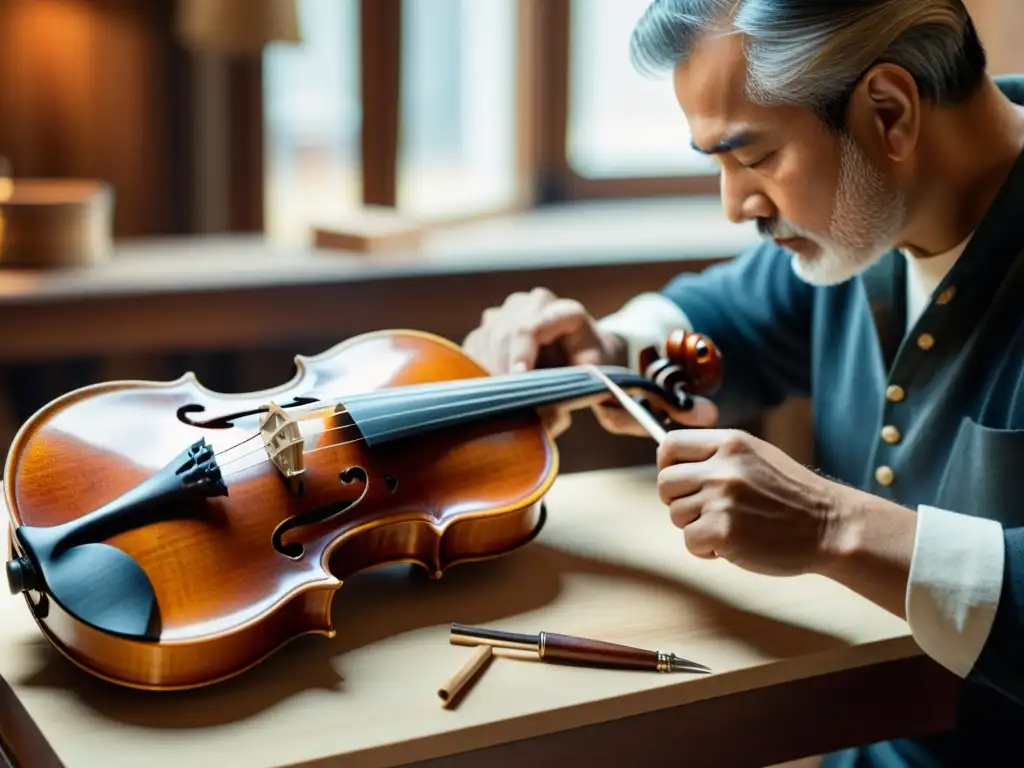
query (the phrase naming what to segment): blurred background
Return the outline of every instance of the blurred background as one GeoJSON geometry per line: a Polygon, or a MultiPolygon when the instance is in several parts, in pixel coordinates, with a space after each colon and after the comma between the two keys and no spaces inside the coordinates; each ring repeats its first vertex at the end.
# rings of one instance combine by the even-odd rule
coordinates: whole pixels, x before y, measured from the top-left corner
{"type": "MultiPolygon", "coordinates": [[[[18,426],[43,404],[74,387],[114,378],[172,379],[192,370],[213,390],[241,392],[280,385],[292,377],[294,354],[314,354],[358,333],[388,327],[417,327],[460,341],[487,308],[513,291],[543,285],[582,301],[597,315],[612,311],[637,292],[656,288],[676,273],[732,256],[756,235],[723,221],[714,166],[689,150],[689,134],[668,80],[641,77],[628,62],[628,37],[647,0],[0,0],[0,453],[5,454],[18,426]]],[[[995,73],[1024,71],[1024,6],[1017,0],[970,1],[995,73]]],[[[566,471],[651,459],[646,441],[602,436],[586,416],[564,441],[566,471]]],[[[804,433],[807,418],[791,410],[772,427],[779,442],[804,433]]]]}

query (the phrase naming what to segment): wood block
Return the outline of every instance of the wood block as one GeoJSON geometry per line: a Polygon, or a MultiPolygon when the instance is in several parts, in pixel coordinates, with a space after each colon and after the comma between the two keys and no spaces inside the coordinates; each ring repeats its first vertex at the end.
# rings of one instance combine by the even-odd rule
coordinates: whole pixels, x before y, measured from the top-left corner
{"type": "Polygon", "coordinates": [[[386,207],[366,206],[329,225],[314,227],[314,247],[319,249],[352,251],[362,253],[389,251],[395,252],[415,250],[421,246],[426,228],[419,222],[386,207]]]}
{"type": "Polygon", "coordinates": [[[0,266],[34,269],[89,265],[107,261],[113,250],[113,226],[114,192],[109,185],[101,181],[82,179],[15,179],[9,186],[9,193],[0,197],[0,266]]]}

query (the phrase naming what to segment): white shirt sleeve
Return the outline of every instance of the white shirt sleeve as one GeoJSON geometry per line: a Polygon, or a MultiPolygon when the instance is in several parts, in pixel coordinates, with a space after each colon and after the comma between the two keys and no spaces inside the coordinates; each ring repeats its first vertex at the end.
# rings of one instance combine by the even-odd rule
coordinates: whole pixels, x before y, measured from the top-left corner
{"type": "Polygon", "coordinates": [[[597,325],[603,330],[615,333],[626,342],[630,367],[639,371],[639,357],[642,350],[652,347],[656,348],[661,356],[665,354],[665,342],[670,333],[677,330],[693,331],[692,325],[682,310],[673,301],[658,293],[651,292],[638,295],[629,301],[618,311],[599,320],[597,325]]]}
{"type": "Polygon", "coordinates": [[[921,505],[918,509],[916,537],[906,598],[907,620],[913,637],[926,654],[958,676],[965,678],[970,673],[988,638],[994,620],[1002,589],[1005,551],[1002,526],[999,522],[921,505]]]}

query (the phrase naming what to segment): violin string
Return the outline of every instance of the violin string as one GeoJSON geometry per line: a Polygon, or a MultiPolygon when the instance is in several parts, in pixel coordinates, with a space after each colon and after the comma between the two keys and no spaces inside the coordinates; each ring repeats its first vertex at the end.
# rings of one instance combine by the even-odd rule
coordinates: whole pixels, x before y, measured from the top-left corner
{"type": "MultiPolygon", "coordinates": [[[[289,412],[303,414],[294,422],[299,422],[343,416],[349,413],[347,409],[338,409],[340,403],[320,400],[289,412]],[[329,408],[334,408],[327,414],[319,413],[329,408]]],[[[570,369],[563,368],[545,371],[535,371],[525,375],[537,377],[540,373],[544,379],[562,379],[565,385],[574,384],[578,378],[591,379],[603,384],[600,378],[594,376],[589,366],[574,366],[570,369]],[[584,377],[566,377],[567,373],[582,372],[584,377]]],[[[456,382],[444,381],[427,383],[442,385],[453,395],[480,390],[482,385],[494,385],[494,377],[477,377],[456,382]]],[[[327,434],[359,428],[355,422],[319,429],[302,435],[302,442],[327,434]]],[[[351,440],[344,440],[315,448],[302,450],[303,456],[324,450],[366,441],[365,435],[351,440]]],[[[381,419],[415,414],[430,409],[421,407],[404,411],[368,417],[360,421],[364,424],[381,419]]],[[[372,397],[389,398],[408,397],[407,387],[396,387],[372,393],[372,397]]],[[[227,448],[215,451],[214,455],[219,458],[261,436],[260,430],[227,448]]],[[[251,456],[263,453],[267,450],[265,445],[221,463],[222,468],[251,456]]],[[[221,475],[225,479],[273,461],[268,455],[259,462],[221,475]]],[[[486,390],[482,395],[469,403],[487,401],[486,390]]],[[[351,397],[359,397],[358,392],[351,397]]],[[[524,374],[514,374],[518,377],[524,374]]],[[[437,408],[440,404],[431,407],[437,408]]]]}
{"type": "MultiPolygon", "coordinates": [[[[357,428],[358,424],[352,423],[314,430],[302,435],[303,440],[353,428],[357,428]]],[[[420,408],[414,408],[392,414],[382,414],[361,419],[361,423],[366,424],[380,419],[413,415],[426,409],[420,408]]],[[[261,431],[257,431],[231,447],[215,452],[215,456],[220,458],[227,453],[262,435],[261,431]]],[[[300,419],[294,419],[297,423],[310,421],[316,418],[333,418],[346,415],[348,411],[343,409],[339,409],[322,416],[306,416],[300,419]]],[[[234,462],[264,451],[262,446],[246,453],[223,462],[222,467],[234,462]]]]}
{"type": "Polygon", "coordinates": [[[340,400],[346,398],[356,399],[367,398],[377,400],[409,397],[409,389],[442,388],[453,397],[494,385],[496,381],[505,380],[509,381],[522,380],[527,377],[542,380],[549,379],[570,381],[575,379],[592,378],[589,366],[575,365],[551,369],[539,369],[523,373],[494,376],[481,376],[462,379],[419,382],[364,393],[356,392],[333,399],[323,398],[296,408],[288,409],[288,413],[299,415],[295,420],[300,422],[321,417],[316,412],[336,407],[340,400]]]}
{"type": "MultiPolygon", "coordinates": [[[[418,414],[430,409],[421,407],[398,412],[363,418],[360,423],[365,424],[383,419],[418,414]]],[[[316,430],[302,435],[303,439],[316,437],[335,432],[358,428],[358,424],[350,423],[316,430]]],[[[234,450],[261,436],[261,432],[256,431],[236,444],[224,449],[215,452],[215,456],[220,458],[234,450]]],[[[223,462],[222,467],[259,453],[263,452],[265,448],[260,447],[223,462]]],[[[294,421],[298,422],[310,421],[316,418],[331,418],[346,415],[348,410],[334,410],[329,415],[317,417],[310,415],[294,421]]],[[[486,402],[488,396],[484,393],[479,397],[467,402],[486,402]]],[[[574,383],[567,380],[567,384],[574,383]]]]}
{"type": "MultiPolygon", "coordinates": [[[[353,423],[316,431],[302,437],[303,441],[310,438],[317,437],[337,431],[343,431],[348,429],[358,427],[353,423]]],[[[261,433],[257,432],[237,444],[229,448],[216,451],[214,455],[219,459],[226,454],[257,438],[261,437],[261,433]]],[[[227,466],[250,456],[261,453],[265,451],[265,447],[261,446],[245,453],[239,456],[234,457],[220,463],[222,467],[227,466]]],[[[339,411],[337,415],[344,415],[348,411],[339,411]]],[[[379,417],[371,417],[364,421],[371,421],[379,417]]]]}
{"type": "MultiPolygon", "coordinates": [[[[314,431],[302,436],[303,441],[312,438],[318,438],[326,434],[353,429],[357,429],[359,425],[354,423],[349,423],[314,431]]],[[[365,437],[361,436],[351,440],[345,440],[311,449],[302,449],[303,457],[324,450],[366,441],[365,437]]],[[[428,409],[420,408],[402,411],[397,414],[383,414],[366,418],[360,422],[364,424],[382,419],[419,413],[428,409]]],[[[235,457],[221,463],[221,468],[225,467],[249,457],[266,452],[266,447],[262,446],[235,457]]],[[[245,467],[222,474],[222,478],[226,479],[271,461],[271,457],[267,456],[260,461],[245,467]]],[[[219,458],[254,439],[262,435],[258,431],[233,446],[215,452],[215,456],[219,458]]],[[[320,418],[329,418],[346,415],[348,410],[336,410],[326,417],[320,418]]],[[[310,416],[297,421],[307,421],[314,417],[310,416]]],[[[487,397],[481,397],[477,401],[485,401],[487,397]]]]}
{"type": "MultiPolygon", "coordinates": [[[[305,449],[301,452],[304,457],[321,451],[367,441],[364,435],[356,438],[310,449],[305,449]]],[[[254,468],[271,462],[269,456],[259,461],[246,467],[221,474],[224,479],[246,472],[254,468]]],[[[316,432],[304,437],[315,437],[329,433],[359,427],[353,423],[316,432]]],[[[225,462],[222,466],[226,466],[247,457],[262,453],[266,448],[259,448],[225,462]]],[[[362,421],[367,422],[382,418],[388,418],[392,414],[386,414],[380,416],[367,418],[362,421]]],[[[245,442],[259,436],[258,432],[257,434],[247,438],[245,442]]],[[[405,413],[414,413],[417,411],[409,411],[405,413]]]]}
{"type": "MultiPolygon", "coordinates": [[[[302,451],[305,456],[325,450],[353,444],[365,441],[365,437],[360,437],[345,441],[302,451]]],[[[222,473],[221,477],[225,480],[231,477],[251,470],[271,462],[270,457],[266,457],[261,460],[243,468],[236,469],[230,472],[222,473]]],[[[261,449],[248,453],[238,459],[232,460],[234,461],[263,452],[261,449]]]]}
{"type": "Polygon", "coordinates": [[[223,449],[214,452],[215,457],[219,458],[228,453],[238,448],[256,438],[260,436],[260,432],[257,431],[233,445],[223,449]]]}
{"type": "MultiPolygon", "coordinates": [[[[333,400],[321,399],[287,411],[291,415],[295,416],[294,421],[300,423],[320,418],[328,418],[339,415],[344,415],[348,410],[338,410],[340,398],[333,400]],[[318,413],[329,409],[333,409],[327,414],[318,413]]],[[[261,435],[261,431],[256,431],[233,445],[216,451],[214,455],[219,458],[261,435]]],[[[387,395],[408,397],[407,387],[396,387],[376,393],[372,393],[375,397],[387,395]]],[[[453,388],[452,395],[462,394],[459,388],[453,388]]],[[[479,382],[483,380],[493,383],[493,379],[472,379],[471,381],[479,382]]],[[[398,416],[409,415],[415,411],[397,413],[398,416]]],[[[252,454],[244,454],[232,460],[236,460],[252,454]]],[[[446,384],[450,382],[441,381],[433,383],[446,384]]],[[[355,393],[350,397],[358,397],[360,393],[355,393]]],[[[467,390],[471,386],[467,386],[460,389],[467,390]]],[[[321,433],[314,431],[313,435],[321,433]]]]}
{"type": "MultiPolygon", "coordinates": [[[[364,435],[356,438],[310,449],[305,449],[301,452],[304,457],[322,451],[343,446],[350,445],[366,441],[364,435]]],[[[225,479],[248,471],[254,468],[272,462],[268,456],[253,464],[221,475],[225,479]]],[[[312,437],[332,432],[359,427],[354,423],[340,426],[314,433],[307,437],[312,437]]],[[[223,463],[222,467],[250,456],[263,453],[265,449],[259,448],[223,463]]],[[[386,418],[390,415],[367,418],[363,421],[372,421],[378,418],[386,418]]],[[[253,438],[249,437],[247,441],[253,438]]]]}
{"type": "MultiPolygon", "coordinates": [[[[341,432],[351,429],[358,429],[358,423],[348,423],[328,428],[319,429],[302,435],[302,441],[312,438],[316,438],[336,432],[341,432]]],[[[429,409],[420,408],[401,411],[396,414],[382,414],[365,418],[360,421],[361,425],[384,419],[417,414],[429,409]]],[[[261,446],[238,456],[229,459],[221,463],[222,468],[238,461],[265,451],[265,447],[261,446]]],[[[216,451],[214,455],[218,458],[252,440],[261,436],[261,432],[257,432],[230,448],[216,451]]],[[[357,440],[337,443],[310,450],[304,450],[302,454],[312,453],[319,450],[366,440],[364,436],[357,440]]],[[[327,419],[348,414],[347,410],[334,411],[327,419]]],[[[477,401],[485,401],[487,398],[477,398],[477,401]]],[[[264,461],[270,461],[269,456],[264,461]]]]}

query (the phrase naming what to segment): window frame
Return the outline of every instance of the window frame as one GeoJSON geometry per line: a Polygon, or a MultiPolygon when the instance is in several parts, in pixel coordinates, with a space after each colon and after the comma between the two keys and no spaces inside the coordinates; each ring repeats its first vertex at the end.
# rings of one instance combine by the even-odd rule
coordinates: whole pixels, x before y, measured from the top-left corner
{"type": "Polygon", "coordinates": [[[540,125],[548,162],[542,176],[547,200],[566,201],[602,198],[630,198],[656,196],[702,196],[718,194],[720,187],[719,174],[697,174],[635,177],[625,176],[595,179],[582,176],[571,167],[567,152],[571,79],[571,0],[536,0],[543,8],[544,19],[542,28],[538,32],[538,46],[550,75],[545,84],[546,92],[542,97],[544,119],[540,125]]]}
{"type": "MultiPolygon", "coordinates": [[[[545,204],[598,198],[701,195],[718,194],[718,175],[649,176],[590,179],[577,174],[568,162],[566,138],[569,117],[571,0],[517,0],[516,50],[518,79],[516,98],[516,193],[510,203],[491,210],[431,222],[430,228],[495,215],[505,215],[545,204]]],[[[402,0],[360,0],[360,97],[362,105],[362,122],[360,143],[364,205],[397,208],[401,109],[402,29],[402,0]]]]}

